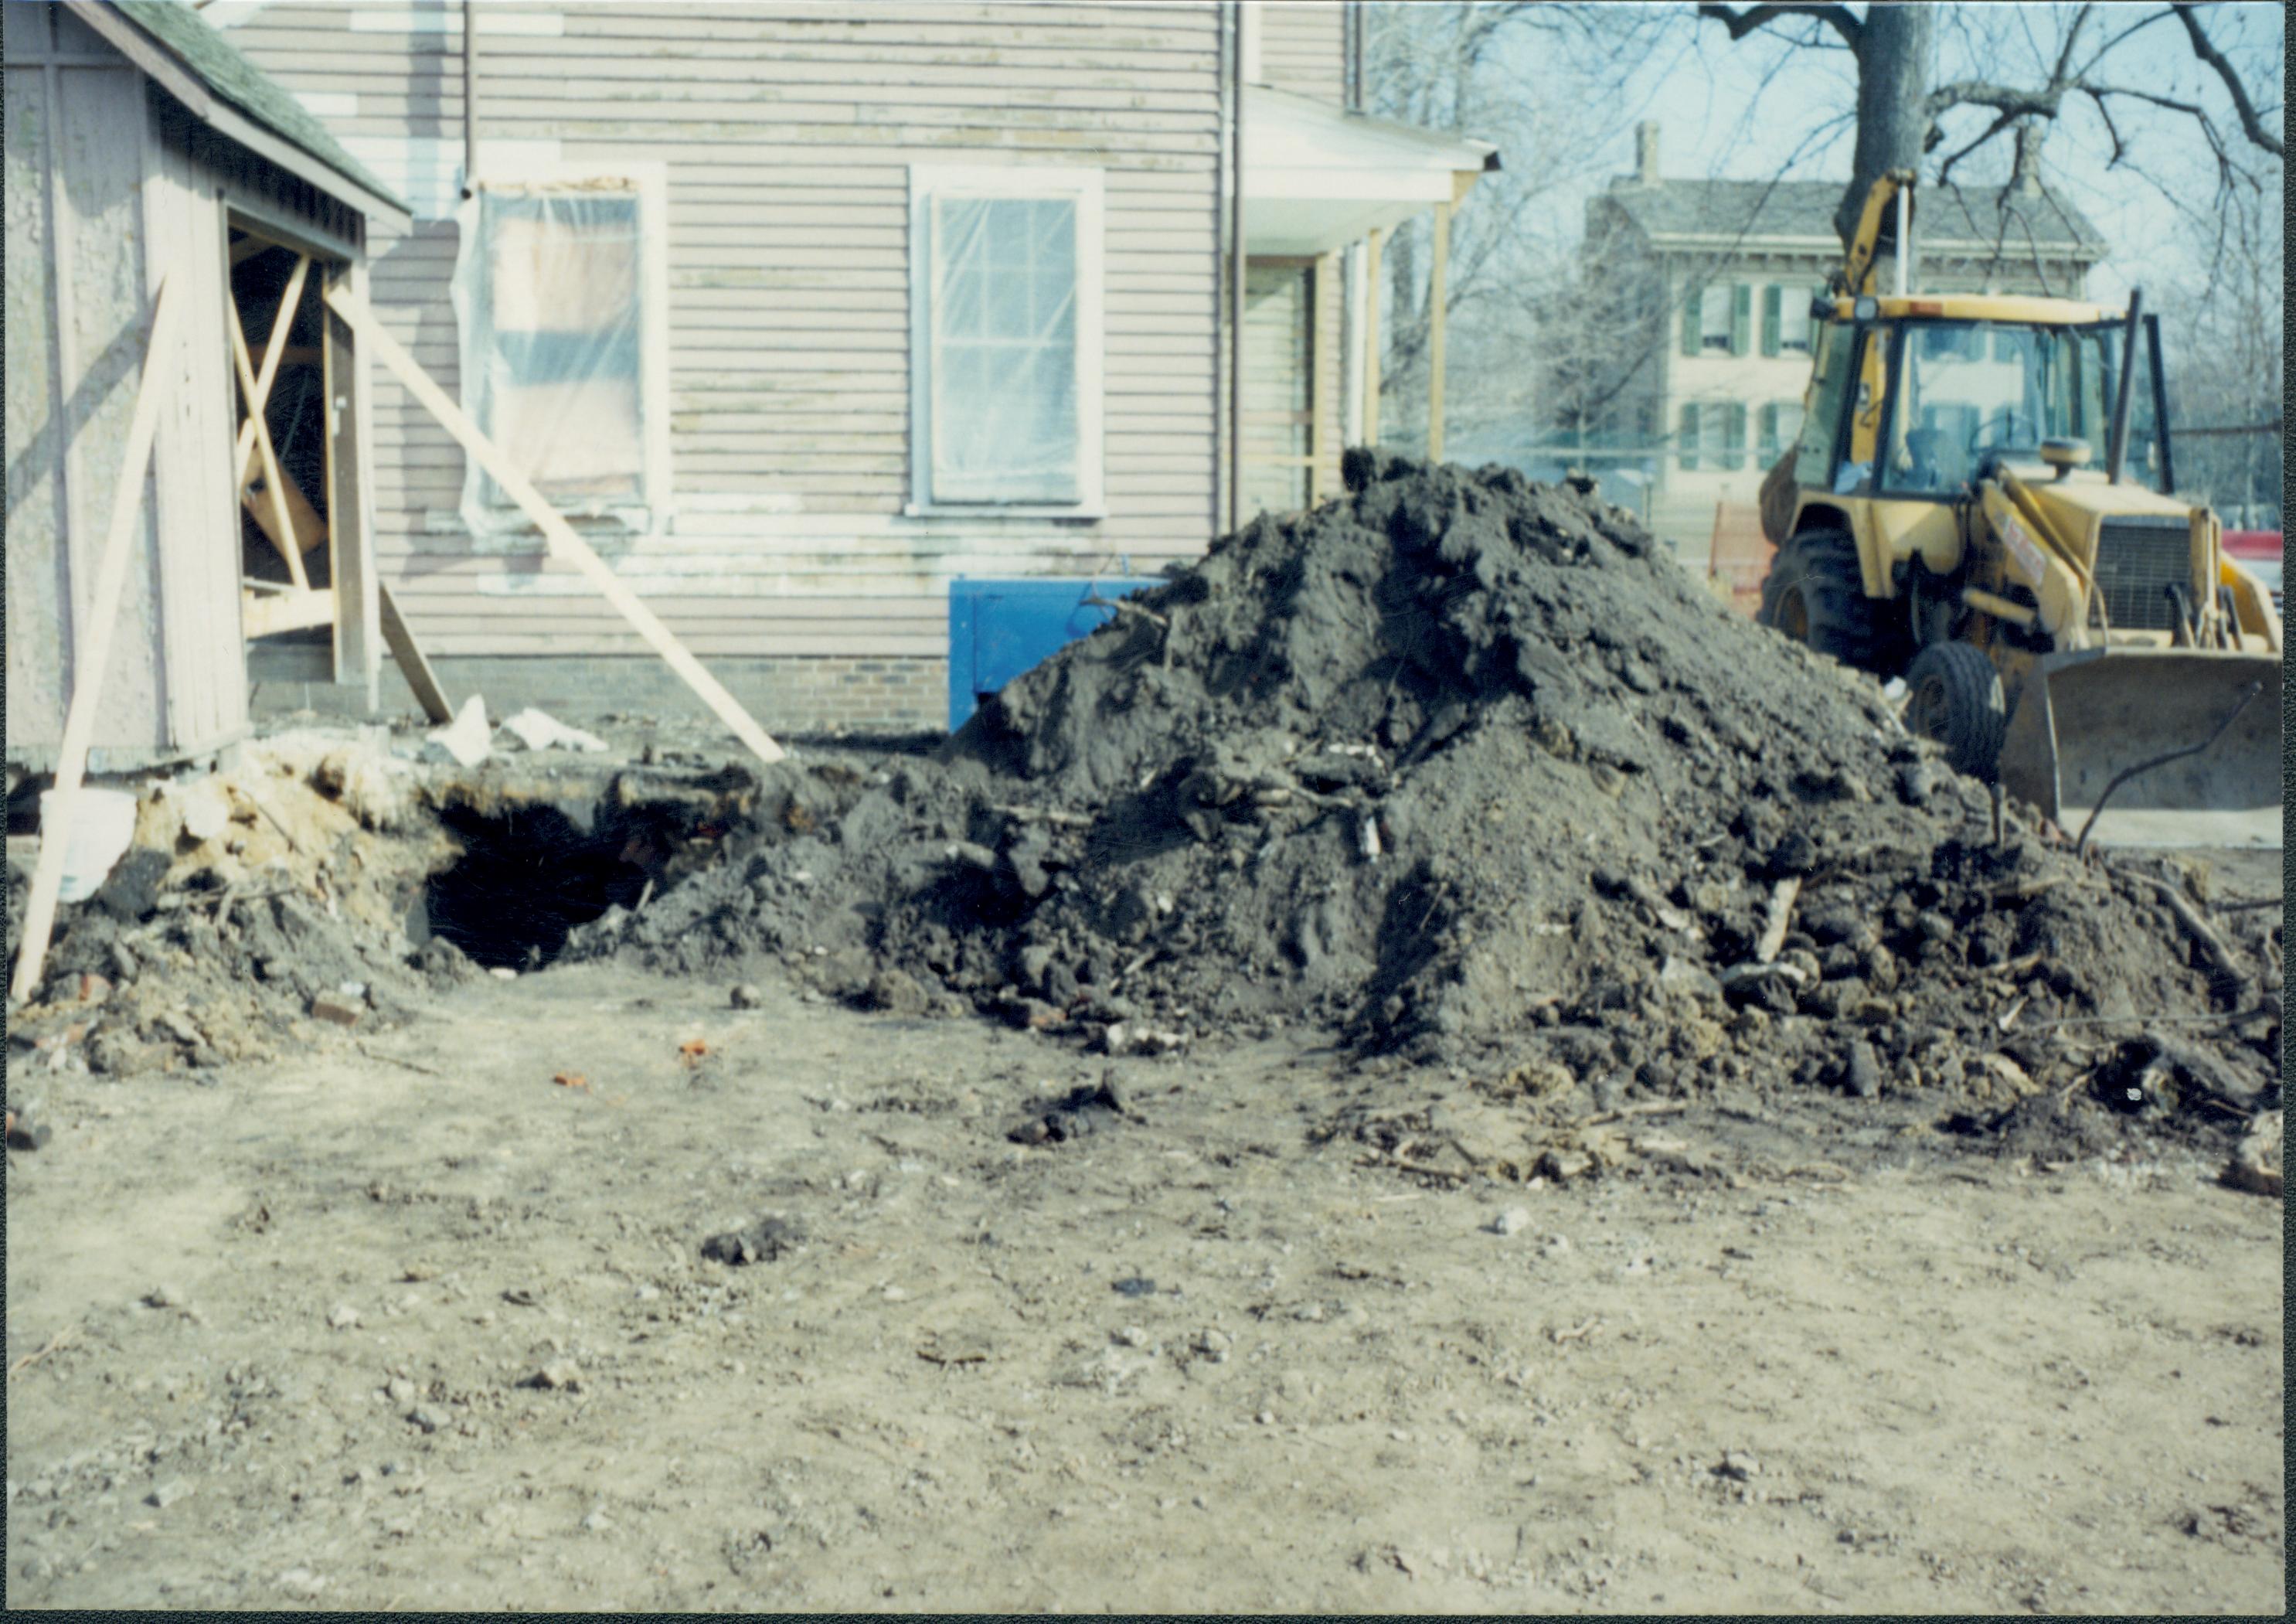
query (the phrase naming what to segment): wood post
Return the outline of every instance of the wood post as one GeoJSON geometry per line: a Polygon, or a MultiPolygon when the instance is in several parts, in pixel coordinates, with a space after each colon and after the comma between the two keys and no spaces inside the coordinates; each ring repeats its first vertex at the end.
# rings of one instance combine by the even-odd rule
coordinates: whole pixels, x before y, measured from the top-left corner
{"type": "Polygon", "coordinates": [[[352,329],[357,341],[370,351],[495,480],[543,533],[553,554],[575,565],[747,747],[768,764],[783,759],[784,752],[535,488],[529,480],[428,375],[382,326],[365,302],[342,285],[327,288],[324,299],[352,329]]]}
{"type": "Polygon", "coordinates": [[[146,481],[163,397],[174,374],[173,324],[180,301],[171,298],[170,277],[163,274],[156,296],[153,319],[87,618],[86,641],[76,652],[70,700],[28,901],[18,962],[9,993],[12,1001],[26,1002],[38,988],[59,898],[70,824],[78,802],[146,481]]]}
{"type": "Polygon", "coordinates": [[[1428,438],[1428,455],[1431,462],[1440,463],[1444,455],[1447,276],[1452,205],[1439,201],[1434,208],[1430,296],[1430,385],[1428,438]]]}
{"type": "Polygon", "coordinates": [[[1309,324],[1309,502],[1312,506],[1339,488],[1344,368],[1343,310],[1341,255],[1334,250],[1317,256],[1311,268],[1309,324]]]}
{"type": "MultiPolygon", "coordinates": [[[[380,626],[380,570],[375,554],[368,378],[363,357],[342,318],[322,303],[320,356],[326,454],[324,462],[331,582],[337,609],[332,631],[335,681],[364,687],[369,711],[379,706],[381,652],[385,645],[380,626]]],[[[364,287],[364,267],[354,263],[335,273],[356,291],[364,287]]]]}
{"type": "Polygon", "coordinates": [[[1364,311],[1365,352],[1363,390],[1362,436],[1364,445],[1376,448],[1380,437],[1381,338],[1379,319],[1384,230],[1375,227],[1368,233],[1364,311]]]}

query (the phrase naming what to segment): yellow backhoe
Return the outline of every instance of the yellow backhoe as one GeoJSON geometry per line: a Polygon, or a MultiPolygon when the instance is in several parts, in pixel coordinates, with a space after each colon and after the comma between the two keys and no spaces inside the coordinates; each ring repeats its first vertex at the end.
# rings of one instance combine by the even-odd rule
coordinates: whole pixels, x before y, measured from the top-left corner
{"type": "Polygon", "coordinates": [[[2280,842],[2282,633],[2266,586],[2224,554],[2217,515],[2176,492],[2157,325],[2134,293],[2125,313],[2054,297],[1907,293],[1900,243],[1910,242],[1914,176],[1894,170],[1872,187],[1846,261],[1813,308],[1813,368],[1800,439],[1763,482],[1762,525],[1777,549],[1763,588],[1761,619],[1818,652],[1908,684],[1908,726],[1942,742],[1954,766],[2035,804],[2062,826],[2077,830],[2111,793],[2100,833],[2139,844],[2280,842]],[[1898,265],[1896,292],[1874,291],[1883,258],[1898,265]]]}

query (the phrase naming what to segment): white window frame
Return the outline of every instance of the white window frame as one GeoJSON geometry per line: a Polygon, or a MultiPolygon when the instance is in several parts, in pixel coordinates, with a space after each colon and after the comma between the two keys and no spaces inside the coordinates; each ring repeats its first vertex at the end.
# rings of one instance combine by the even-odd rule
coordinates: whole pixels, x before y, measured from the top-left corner
{"type": "MultiPolygon", "coordinates": [[[[640,340],[639,375],[643,491],[637,503],[568,509],[570,517],[602,518],[638,534],[665,528],[674,513],[670,422],[667,166],[662,160],[586,161],[513,156],[485,157],[480,182],[544,186],[594,185],[604,181],[627,181],[639,199],[640,340]]],[[[462,202],[456,215],[461,254],[474,251],[480,202],[476,194],[462,202]]],[[[498,528],[539,534],[506,496],[487,511],[502,521],[498,528]]]]}
{"type": "Polygon", "coordinates": [[[1734,284],[1725,282],[1709,282],[1702,287],[1699,297],[1700,352],[1702,356],[1715,353],[1730,354],[1734,331],[1734,284]],[[1707,313],[1718,299],[1720,310],[1720,324],[1718,332],[1707,313]]]}
{"type": "Polygon", "coordinates": [[[1816,293],[1806,283],[1779,283],[1779,323],[1778,347],[1780,355],[1808,356],[1812,352],[1816,324],[1810,316],[1811,303],[1816,293]],[[1790,336],[1792,324],[1799,319],[1800,325],[1799,340],[1790,336]]]}
{"type": "Polygon", "coordinates": [[[911,497],[904,511],[910,515],[960,514],[1095,520],[1106,517],[1103,452],[1104,195],[1103,171],[1094,168],[1012,164],[1004,165],[911,165],[909,170],[910,394],[911,497]],[[1076,207],[1076,392],[1078,442],[1078,500],[1070,503],[937,501],[932,493],[931,391],[932,334],[930,204],[936,196],[976,199],[1063,199],[1076,207]]]}

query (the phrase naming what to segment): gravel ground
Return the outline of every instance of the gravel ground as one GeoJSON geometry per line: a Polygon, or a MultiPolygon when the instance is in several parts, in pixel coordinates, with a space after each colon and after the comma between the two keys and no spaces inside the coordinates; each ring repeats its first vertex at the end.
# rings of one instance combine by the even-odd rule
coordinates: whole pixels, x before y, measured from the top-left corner
{"type": "Polygon", "coordinates": [[[1660,1123],[1669,1154],[1561,1186],[1405,1177],[1318,1133],[1360,1087],[1332,1053],[1289,1033],[1210,1055],[1091,1060],[1029,1032],[850,1013],[762,974],[754,1008],[731,1008],[730,984],[591,965],[461,987],[411,1026],[283,1062],[123,1079],[62,1073],[47,1091],[48,1144],[9,1156],[7,1602],[68,1607],[2280,1612],[2285,1604],[2282,1212],[2174,1146],[2066,1163],[1970,1155],[1893,1091],[1849,1131],[1837,1098],[1699,1101],[1660,1123]],[[1021,1145],[1008,1135],[1072,1089],[1108,1079],[1123,1108],[1080,1112],[1081,1136],[1021,1145]]]}

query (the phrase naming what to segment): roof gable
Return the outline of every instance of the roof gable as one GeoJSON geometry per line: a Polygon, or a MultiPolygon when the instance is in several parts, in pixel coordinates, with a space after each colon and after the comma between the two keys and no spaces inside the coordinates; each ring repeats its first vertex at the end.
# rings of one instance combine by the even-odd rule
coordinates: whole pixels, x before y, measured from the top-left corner
{"type": "MultiPolygon", "coordinates": [[[[1821,242],[1839,251],[1833,217],[1842,199],[1843,184],[1832,181],[1662,181],[1652,185],[1621,178],[1605,194],[1657,247],[1677,239],[1744,238],[1750,247],[1762,242],[1821,242]]],[[[2095,259],[2107,250],[2102,234],[2069,202],[2052,192],[2029,193],[1988,186],[1922,190],[1915,194],[1916,237],[1939,246],[2024,246],[2027,239],[2061,252],[2095,259]]]]}
{"type": "MultiPolygon", "coordinates": [[[[338,143],[324,124],[291,94],[259,70],[191,6],[177,0],[112,0],[100,10],[124,19],[208,91],[262,129],[358,189],[404,215],[406,205],[338,143]]],[[[347,201],[364,208],[363,199],[346,198],[347,201]]],[[[88,19],[101,28],[100,18],[88,19]]]]}

